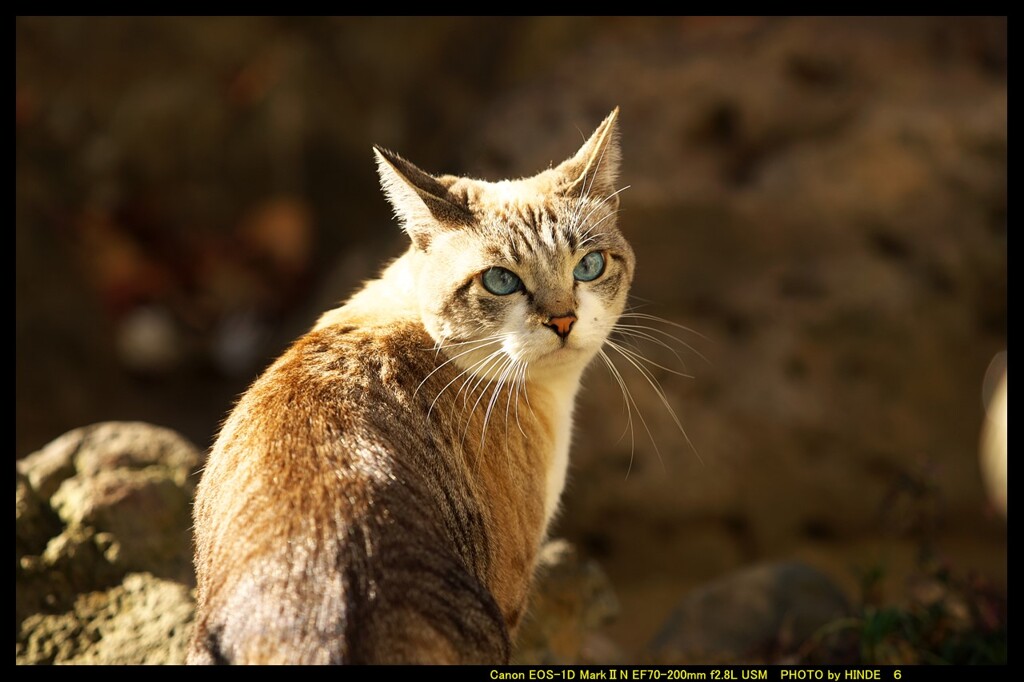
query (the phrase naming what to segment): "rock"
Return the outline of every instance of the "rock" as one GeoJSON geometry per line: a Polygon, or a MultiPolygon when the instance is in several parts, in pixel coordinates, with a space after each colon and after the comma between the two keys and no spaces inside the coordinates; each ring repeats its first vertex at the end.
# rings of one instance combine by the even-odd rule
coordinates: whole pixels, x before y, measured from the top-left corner
{"type": "Polygon", "coordinates": [[[537,578],[527,613],[518,636],[512,663],[540,665],[598,662],[588,658],[588,653],[606,663],[622,656],[611,643],[594,632],[618,614],[618,602],[607,577],[595,561],[582,559],[575,548],[566,540],[553,540],[541,549],[537,578]]]}
{"type": "Polygon", "coordinates": [[[154,467],[165,470],[178,485],[186,485],[188,477],[200,460],[195,446],[172,430],[140,422],[105,422],[72,430],[56,439],[38,451],[17,462],[17,470],[26,476],[34,489],[44,498],[50,498],[64,480],[78,473],[90,475],[112,468],[139,469],[154,467]]]}
{"type": "Polygon", "coordinates": [[[828,576],[802,563],[790,562],[756,566],[727,576],[695,590],[686,596],[673,612],[650,644],[650,652],[655,662],[663,664],[730,663],[766,662],[770,656],[797,648],[824,626],[848,614],[849,606],[843,593],[828,576]]]}
{"type": "Polygon", "coordinates": [[[71,431],[16,465],[16,610],[18,662],[84,662],[103,663],[182,662],[185,626],[191,619],[190,587],[194,582],[191,559],[190,508],[200,454],[192,444],[171,430],[138,422],[107,422],[71,431]]]}
{"type": "Polygon", "coordinates": [[[19,561],[23,555],[41,553],[46,546],[47,539],[59,532],[59,522],[53,512],[32,487],[28,478],[17,470],[16,475],[16,557],[19,561]]]}
{"type": "Polygon", "coordinates": [[[80,594],[69,612],[57,614],[34,614],[22,622],[16,647],[16,663],[141,664],[183,664],[194,614],[194,600],[189,589],[178,583],[157,578],[147,573],[134,573],[126,576],[122,584],[108,590],[80,594]]]}
{"type": "MultiPolygon", "coordinates": [[[[190,505],[196,479],[192,475],[199,462],[199,454],[195,447],[173,431],[139,422],[108,422],[74,430],[17,463],[17,469],[41,498],[49,498],[49,506],[68,530],[90,528],[92,533],[110,534],[108,546],[116,545],[121,549],[104,553],[116,558],[123,571],[148,571],[185,580],[191,572],[190,505]]],[[[49,540],[37,539],[35,544],[44,546],[49,540]]]]}
{"type": "Polygon", "coordinates": [[[128,570],[147,570],[163,572],[170,566],[189,562],[191,553],[188,532],[191,497],[160,471],[127,471],[118,469],[83,478],[76,476],[66,481],[52,498],[53,507],[68,526],[88,526],[101,533],[109,533],[120,548],[117,557],[128,570]]]}
{"type": "Polygon", "coordinates": [[[75,467],[72,458],[75,451],[82,441],[83,429],[76,429],[56,439],[42,449],[17,462],[16,469],[19,474],[25,476],[29,484],[40,497],[49,498],[64,480],[74,475],[75,467]]]}

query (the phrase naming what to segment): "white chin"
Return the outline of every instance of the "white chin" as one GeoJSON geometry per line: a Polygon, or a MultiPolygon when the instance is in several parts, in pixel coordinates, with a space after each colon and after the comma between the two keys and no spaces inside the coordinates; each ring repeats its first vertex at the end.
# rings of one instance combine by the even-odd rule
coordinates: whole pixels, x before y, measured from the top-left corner
{"type": "Polygon", "coordinates": [[[570,344],[551,349],[538,355],[532,364],[556,364],[563,365],[567,363],[582,363],[594,353],[587,349],[574,346],[570,344]]]}

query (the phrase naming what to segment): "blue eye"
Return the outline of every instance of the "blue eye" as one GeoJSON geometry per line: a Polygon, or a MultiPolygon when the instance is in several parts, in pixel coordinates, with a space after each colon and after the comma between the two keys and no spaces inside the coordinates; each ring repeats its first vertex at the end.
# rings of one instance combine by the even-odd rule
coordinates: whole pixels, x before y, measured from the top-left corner
{"type": "Polygon", "coordinates": [[[573,275],[576,280],[587,282],[595,279],[603,273],[605,268],[605,259],[602,252],[595,251],[584,256],[576,266],[573,271],[573,275]]]}
{"type": "Polygon", "coordinates": [[[482,273],[481,280],[484,287],[491,293],[500,296],[508,295],[522,289],[523,287],[521,279],[516,275],[507,269],[500,267],[492,267],[482,273]]]}

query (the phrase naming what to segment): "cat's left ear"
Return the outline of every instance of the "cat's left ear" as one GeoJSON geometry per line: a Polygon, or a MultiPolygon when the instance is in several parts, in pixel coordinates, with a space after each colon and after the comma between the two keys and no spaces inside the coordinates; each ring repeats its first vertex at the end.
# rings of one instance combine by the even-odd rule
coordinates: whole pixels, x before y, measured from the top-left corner
{"type": "Polygon", "coordinates": [[[452,176],[436,177],[420,169],[416,165],[393,152],[374,145],[381,185],[402,226],[418,248],[426,250],[434,234],[441,230],[469,223],[472,219],[469,213],[447,190],[457,178],[452,176]]]}
{"type": "Polygon", "coordinates": [[[621,158],[617,121],[619,110],[617,106],[572,158],[559,165],[556,169],[565,176],[564,193],[569,196],[582,197],[588,196],[598,199],[605,199],[617,206],[618,199],[615,193],[621,158]]]}

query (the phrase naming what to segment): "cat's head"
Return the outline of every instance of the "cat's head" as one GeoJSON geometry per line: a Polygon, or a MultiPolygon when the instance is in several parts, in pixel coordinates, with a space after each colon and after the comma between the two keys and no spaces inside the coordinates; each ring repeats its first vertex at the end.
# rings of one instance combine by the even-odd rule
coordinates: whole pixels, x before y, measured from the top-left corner
{"type": "Polygon", "coordinates": [[[430,175],[392,152],[375,148],[383,188],[412,243],[414,286],[425,328],[458,364],[478,374],[494,376],[506,371],[556,372],[560,369],[580,370],[601,347],[624,306],[634,270],[634,253],[617,228],[618,195],[615,185],[620,159],[616,108],[573,157],[530,178],[491,182],[459,177],[430,175]]]}

